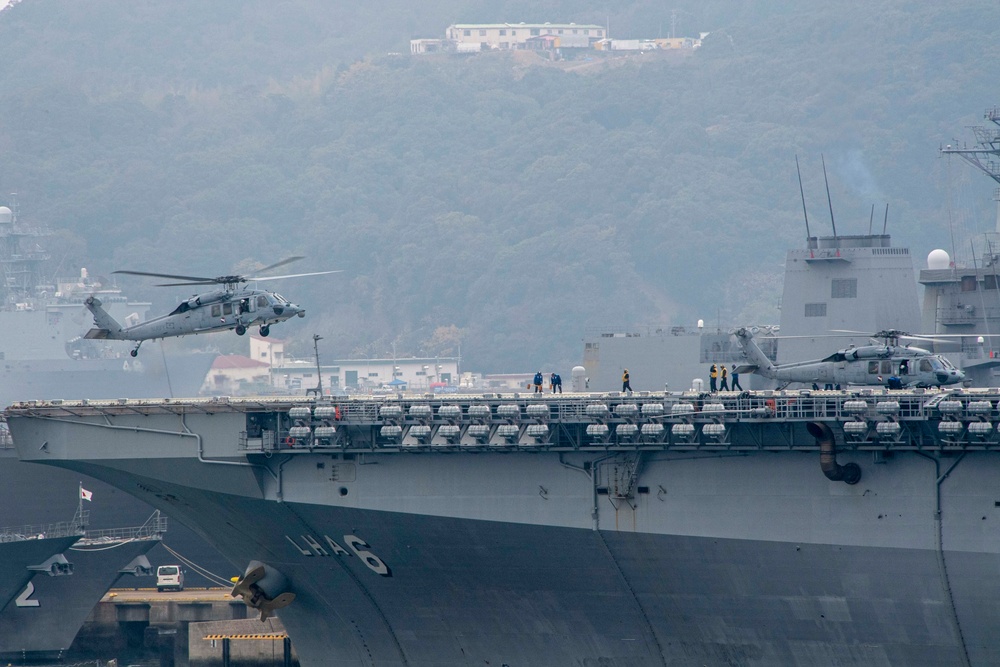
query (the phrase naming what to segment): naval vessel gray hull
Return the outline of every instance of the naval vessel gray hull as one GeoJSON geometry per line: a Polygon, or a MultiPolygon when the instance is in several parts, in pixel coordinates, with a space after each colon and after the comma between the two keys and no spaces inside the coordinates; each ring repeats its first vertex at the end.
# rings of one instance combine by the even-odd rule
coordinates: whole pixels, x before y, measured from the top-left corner
{"type": "MultiPolygon", "coordinates": [[[[124,489],[197,529],[236,565],[258,559],[284,574],[296,599],[279,613],[304,665],[886,665],[997,664],[1000,660],[1000,530],[997,444],[956,448],[954,456],[933,445],[852,448],[837,454],[842,466],[854,461],[864,469],[861,483],[849,485],[823,475],[815,442],[801,429],[773,430],[773,423],[749,423],[730,447],[656,447],[646,452],[636,493],[614,494],[617,469],[628,465],[609,444],[596,449],[513,445],[504,452],[424,447],[348,453],[316,450],[254,453],[239,445],[244,415],[199,405],[214,414],[185,413],[179,434],[177,414],[114,414],[108,426],[77,408],[54,419],[7,411],[20,456],[81,471],[124,489]]],[[[926,414],[913,420],[914,442],[935,430],[926,414]]]]}
{"type": "Polygon", "coordinates": [[[44,563],[53,556],[63,553],[74,543],[80,539],[81,535],[62,537],[40,537],[36,539],[24,539],[12,542],[0,541],[0,609],[5,608],[24,588],[37,572],[28,568],[44,563]]]}
{"type": "Polygon", "coordinates": [[[73,576],[63,577],[35,576],[14,602],[6,606],[0,613],[0,661],[37,661],[63,658],[86,619],[105,593],[126,573],[122,571],[159,543],[159,539],[137,539],[126,541],[107,541],[72,547],[64,553],[73,565],[73,576]]]}

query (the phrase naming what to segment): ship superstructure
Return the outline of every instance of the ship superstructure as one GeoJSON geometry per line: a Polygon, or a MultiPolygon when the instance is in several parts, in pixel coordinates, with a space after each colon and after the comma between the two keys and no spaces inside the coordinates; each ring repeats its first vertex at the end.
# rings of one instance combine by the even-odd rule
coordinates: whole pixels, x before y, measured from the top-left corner
{"type": "MultiPolygon", "coordinates": [[[[836,329],[869,332],[891,329],[920,332],[921,319],[914,267],[908,247],[892,246],[890,234],[868,234],[856,235],[807,236],[805,248],[790,249],[786,255],[779,327],[765,327],[758,339],[766,355],[778,364],[826,357],[830,352],[850,345],[869,345],[868,336],[829,338],[836,329]],[[767,337],[779,333],[782,338],[767,337]]],[[[747,362],[731,333],[722,327],[700,327],[690,331],[681,327],[635,327],[624,330],[590,330],[585,336],[584,363],[592,388],[605,390],[620,384],[622,369],[632,368],[633,387],[650,390],[691,388],[694,378],[701,378],[703,387],[708,388],[708,368],[713,364],[739,364],[747,362]]],[[[744,387],[761,389],[770,387],[763,379],[745,375],[740,378],[744,387]]]]}
{"type": "Polygon", "coordinates": [[[281,399],[33,403],[11,406],[6,414],[21,459],[93,474],[192,525],[246,573],[238,588],[253,607],[280,616],[304,665],[668,665],[838,665],[995,664],[1000,660],[998,633],[1000,549],[997,479],[1000,472],[997,390],[925,391],[858,390],[703,394],[650,392],[531,396],[499,395],[340,400],[335,403],[281,399]]]}

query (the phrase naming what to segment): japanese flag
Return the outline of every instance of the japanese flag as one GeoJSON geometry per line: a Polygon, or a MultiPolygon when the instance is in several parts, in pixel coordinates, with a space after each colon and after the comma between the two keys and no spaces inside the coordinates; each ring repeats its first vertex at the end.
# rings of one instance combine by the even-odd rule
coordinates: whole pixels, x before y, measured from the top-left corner
{"type": "Polygon", "coordinates": [[[84,489],[81,485],[80,490],[80,496],[82,500],[92,501],[93,492],[84,489]]]}

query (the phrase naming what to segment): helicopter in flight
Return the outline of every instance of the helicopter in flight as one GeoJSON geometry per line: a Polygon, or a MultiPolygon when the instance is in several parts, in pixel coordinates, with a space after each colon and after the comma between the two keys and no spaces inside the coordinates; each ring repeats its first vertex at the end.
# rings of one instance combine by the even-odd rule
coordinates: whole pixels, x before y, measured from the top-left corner
{"type": "Polygon", "coordinates": [[[174,279],[182,282],[161,283],[156,286],[221,285],[221,289],[195,295],[180,303],[171,313],[131,326],[123,326],[103,309],[101,301],[92,295],[83,302],[94,317],[95,325],[84,337],[90,339],[138,341],[130,353],[135,358],[143,341],[226,330],[233,330],[242,337],[251,326],[259,326],[260,335],[266,337],[270,332],[270,326],[296,316],[305,317],[304,309],[275,292],[244,286],[247,283],[335,273],[340,271],[324,271],[274,276],[259,275],[304,257],[294,256],[260,269],[254,276],[226,275],[215,277],[202,277],[123,270],[113,273],[174,279]]]}
{"type": "Polygon", "coordinates": [[[893,330],[880,331],[870,337],[883,340],[882,344],[846,347],[822,359],[780,364],[775,364],[767,357],[754,340],[754,329],[743,327],[732,332],[750,363],[737,368],[738,373],[751,372],[776,381],[783,386],[795,382],[828,387],[850,385],[887,386],[891,388],[942,386],[962,383],[965,379],[965,372],[958,369],[945,357],[921,348],[898,344],[901,338],[911,338],[917,340],[933,340],[926,337],[912,336],[904,332],[893,330]]]}

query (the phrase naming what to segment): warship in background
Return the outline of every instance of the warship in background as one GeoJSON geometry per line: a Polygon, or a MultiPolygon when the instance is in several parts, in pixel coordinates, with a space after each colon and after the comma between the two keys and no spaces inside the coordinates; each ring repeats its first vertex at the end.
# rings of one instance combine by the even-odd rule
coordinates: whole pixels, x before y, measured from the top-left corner
{"type": "MultiPolygon", "coordinates": [[[[934,351],[945,355],[970,378],[975,386],[1000,387],[1000,264],[1000,187],[993,194],[998,206],[995,231],[986,233],[971,242],[967,253],[953,247],[951,255],[943,250],[935,250],[931,255],[927,268],[920,271],[919,281],[924,287],[923,330],[934,333],[961,336],[955,343],[934,343],[934,351]]],[[[954,143],[940,148],[941,155],[958,156],[1000,185],[1000,107],[993,107],[986,110],[983,118],[993,125],[970,127],[976,139],[973,145],[954,143]]]]}
{"type": "Polygon", "coordinates": [[[86,340],[82,337],[92,323],[84,304],[86,297],[96,294],[119,321],[139,322],[145,319],[150,303],[131,301],[118,290],[90,277],[84,268],[79,276],[63,279],[50,277],[47,267],[50,257],[41,244],[48,231],[20,223],[16,198],[13,194],[9,206],[0,206],[0,332],[0,404],[37,398],[94,398],[192,396],[197,394],[216,354],[198,351],[171,352],[161,345],[161,354],[146,354],[142,360],[131,359],[127,348],[111,341],[86,340]]]}
{"type": "Polygon", "coordinates": [[[0,528],[0,609],[6,608],[25,588],[36,573],[56,577],[71,575],[73,571],[72,565],[62,553],[83,537],[83,533],[73,521],[49,524],[37,524],[0,528]]]}
{"type": "MultiPolygon", "coordinates": [[[[6,664],[64,659],[77,634],[94,607],[114,584],[126,576],[151,576],[155,572],[145,554],[159,543],[166,528],[166,520],[156,512],[140,527],[85,531],[84,536],[65,552],[73,566],[73,577],[33,576],[14,601],[0,611],[0,657],[6,664]]],[[[88,514],[80,510],[72,523],[80,525],[88,514]]]]}

